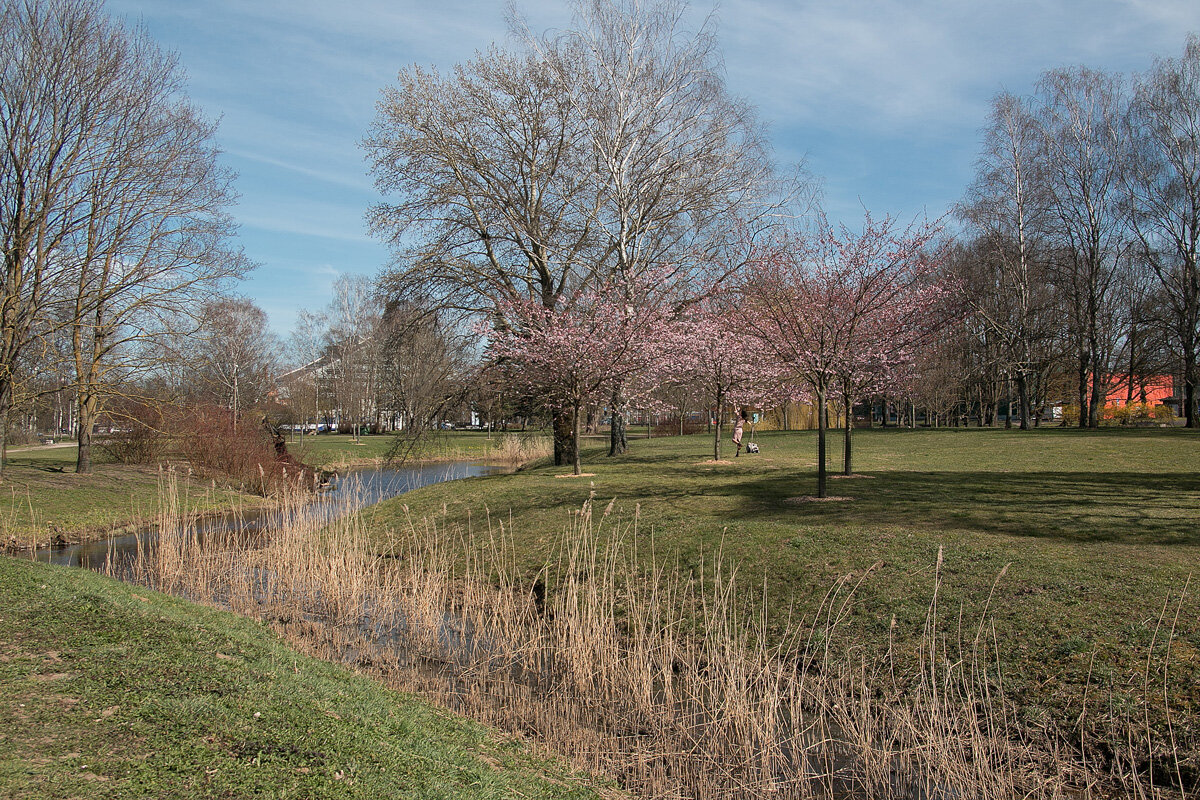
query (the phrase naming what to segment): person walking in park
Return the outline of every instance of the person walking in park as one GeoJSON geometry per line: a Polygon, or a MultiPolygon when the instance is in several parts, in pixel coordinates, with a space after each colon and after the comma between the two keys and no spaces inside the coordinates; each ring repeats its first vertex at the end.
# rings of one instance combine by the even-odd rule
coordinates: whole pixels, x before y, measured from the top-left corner
{"type": "Polygon", "coordinates": [[[747,419],[747,413],[743,408],[739,413],[735,423],[732,439],[736,447],[735,457],[740,456],[740,452],[742,445],[742,441],[744,430],[744,425],[747,419]]]}

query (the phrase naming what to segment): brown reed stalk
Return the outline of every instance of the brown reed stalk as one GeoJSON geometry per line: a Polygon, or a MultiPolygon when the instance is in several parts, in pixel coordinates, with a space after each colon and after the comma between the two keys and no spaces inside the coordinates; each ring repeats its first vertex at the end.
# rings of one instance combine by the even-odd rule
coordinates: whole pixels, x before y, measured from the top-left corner
{"type": "Polygon", "coordinates": [[[1116,792],[1159,791],[1134,769],[1133,755],[1152,744],[1131,741],[1130,763],[1108,775],[1036,729],[1021,725],[1003,689],[998,635],[987,613],[973,622],[940,607],[943,557],[935,564],[935,583],[914,667],[895,657],[893,631],[875,652],[846,633],[857,592],[872,573],[843,577],[828,591],[812,620],[772,620],[763,596],[751,603],[719,548],[693,576],[655,554],[653,539],[638,530],[638,517],[626,521],[587,500],[561,533],[553,555],[534,577],[519,569],[510,521],[485,516],[463,530],[411,516],[381,544],[379,532],[366,530],[352,492],[335,504],[292,498],[265,537],[201,542],[169,475],[164,484],[160,543],[141,557],[135,573],[148,584],[269,621],[301,649],[354,666],[486,723],[532,735],[582,768],[612,775],[636,795],[659,798],[966,797],[983,799],[1074,797],[1078,787],[1107,787],[1116,792]]]}

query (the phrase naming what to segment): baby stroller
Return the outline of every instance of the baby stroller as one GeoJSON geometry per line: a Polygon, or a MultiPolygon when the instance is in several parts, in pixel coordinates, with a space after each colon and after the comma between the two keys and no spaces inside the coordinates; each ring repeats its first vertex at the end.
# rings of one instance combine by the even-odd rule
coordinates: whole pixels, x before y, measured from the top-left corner
{"type": "Polygon", "coordinates": [[[756,412],[752,418],[750,429],[751,431],[749,439],[746,445],[746,450],[747,454],[759,454],[760,452],[759,446],[754,439],[756,426],[758,419],[758,415],[756,412]]]}

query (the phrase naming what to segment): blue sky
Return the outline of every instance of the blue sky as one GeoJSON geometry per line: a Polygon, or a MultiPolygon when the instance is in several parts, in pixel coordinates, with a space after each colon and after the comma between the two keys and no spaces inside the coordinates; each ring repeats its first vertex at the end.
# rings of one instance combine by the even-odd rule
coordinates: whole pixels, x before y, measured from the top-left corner
{"type": "MultiPolygon", "coordinates": [[[[715,9],[730,90],[754,103],[769,128],[780,164],[804,160],[824,182],[826,207],[833,219],[856,220],[864,205],[876,214],[941,216],[958,200],[970,179],[990,99],[999,89],[1026,94],[1045,69],[1078,64],[1121,73],[1145,71],[1157,56],[1179,56],[1187,31],[1200,32],[1200,4],[1193,0],[910,0],[726,0],[715,9]]],[[[339,0],[107,0],[107,11],[144,26],[160,45],[177,53],[189,76],[189,95],[209,116],[220,120],[219,141],[226,163],[238,173],[240,238],[247,255],[261,265],[239,291],[266,309],[277,332],[286,337],[300,308],[320,309],[338,273],[377,274],[389,253],[367,235],[363,214],[378,199],[358,145],[372,120],[380,90],[413,63],[446,69],[494,43],[508,41],[503,0],[339,0]]],[[[566,27],[571,19],[567,2],[515,2],[534,31],[566,27]]],[[[691,13],[697,28],[713,5],[696,2],[691,13]]]]}

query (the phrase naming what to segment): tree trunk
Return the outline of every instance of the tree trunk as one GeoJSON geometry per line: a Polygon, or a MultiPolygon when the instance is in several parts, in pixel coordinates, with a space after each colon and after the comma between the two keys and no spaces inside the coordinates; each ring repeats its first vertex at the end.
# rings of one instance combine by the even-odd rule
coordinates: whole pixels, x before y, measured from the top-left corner
{"type": "Polygon", "coordinates": [[[713,449],[714,458],[715,462],[720,460],[720,453],[722,429],[722,421],[723,415],[721,411],[724,404],[724,392],[718,391],[716,398],[718,411],[716,415],[716,420],[713,449]]]}
{"type": "Polygon", "coordinates": [[[627,429],[625,416],[626,408],[626,401],[623,395],[623,388],[619,386],[613,389],[611,401],[610,449],[608,453],[609,457],[624,454],[628,448],[627,429]]]}
{"type": "Polygon", "coordinates": [[[817,388],[818,408],[818,499],[827,497],[826,482],[826,451],[827,407],[825,388],[817,388]]]}
{"type": "Polygon", "coordinates": [[[0,378],[0,483],[2,483],[5,475],[7,457],[9,413],[11,409],[12,386],[11,382],[0,378]]]}
{"type": "Polygon", "coordinates": [[[1094,367],[1092,373],[1092,381],[1090,397],[1088,420],[1088,428],[1095,429],[1099,427],[1099,419],[1101,411],[1105,406],[1107,377],[1094,367]]]}
{"type": "Polygon", "coordinates": [[[81,394],[79,402],[78,452],[76,470],[77,474],[90,474],[92,470],[91,448],[92,444],[92,429],[96,416],[97,398],[92,394],[81,394]]]}
{"type": "Polygon", "coordinates": [[[1196,407],[1196,396],[1197,382],[1185,382],[1184,393],[1184,399],[1186,427],[1191,428],[1200,428],[1200,415],[1197,414],[1196,407]]]}
{"type": "Polygon", "coordinates": [[[1078,427],[1087,428],[1090,415],[1088,405],[1088,387],[1087,383],[1088,373],[1088,362],[1085,354],[1080,353],[1080,359],[1077,371],[1077,399],[1079,412],[1078,427]]]}
{"type": "Polygon", "coordinates": [[[573,471],[576,476],[581,474],[580,442],[581,428],[581,404],[576,401],[573,411],[572,449],[573,453],[573,471]]]}
{"type": "Polygon", "coordinates": [[[1017,371],[1016,381],[1020,419],[1020,430],[1030,430],[1030,400],[1028,386],[1028,378],[1026,370],[1022,369],[1017,371]]]}
{"type": "Polygon", "coordinates": [[[852,475],[852,459],[853,401],[848,395],[845,400],[846,409],[844,435],[844,457],[843,474],[847,476],[852,475]]]}
{"type": "Polygon", "coordinates": [[[1013,389],[1011,376],[1006,378],[1006,395],[1005,422],[1004,426],[1007,430],[1012,428],[1012,408],[1013,410],[1012,393],[1013,389]]]}
{"type": "Polygon", "coordinates": [[[577,441],[573,434],[574,421],[569,410],[557,409],[552,413],[552,423],[554,442],[554,466],[564,466],[572,463],[576,460],[577,441]]]}

